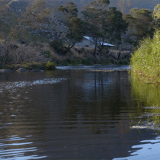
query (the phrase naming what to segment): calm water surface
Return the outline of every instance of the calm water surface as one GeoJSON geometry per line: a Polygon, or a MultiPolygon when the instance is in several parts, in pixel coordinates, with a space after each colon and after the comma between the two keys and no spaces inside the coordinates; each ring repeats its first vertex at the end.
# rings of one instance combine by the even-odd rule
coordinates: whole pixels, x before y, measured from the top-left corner
{"type": "Polygon", "coordinates": [[[129,66],[99,66],[95,67],[59,67],[59,69],[53,72],[33,73],[18,73],[0,74],[0,159],[14,160],[45,159],[104,159],[108,160],[112,159],[116,160],[123,159],[134,159],[145,160],[160,159],[160,151],[159,120],[160,111],[159,92],[158,86],[151,86],[149,83],[146,88],[135,80],[132,79],[128,72],[121,71],[111,72],[107,72],[107,70],[118,69],[129,69],[129,66]],[[154,93],[149,91],[154,90],[154,93]]]}

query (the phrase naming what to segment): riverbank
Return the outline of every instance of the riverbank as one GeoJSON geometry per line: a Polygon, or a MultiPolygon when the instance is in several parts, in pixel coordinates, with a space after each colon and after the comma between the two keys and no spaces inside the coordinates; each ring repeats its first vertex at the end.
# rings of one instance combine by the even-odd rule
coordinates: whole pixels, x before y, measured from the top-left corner
{"type": "Polygon", "coordinates": [[[41,43],[21,44],[14,43],[10,43],[8,44],[3,45],[5,46],[0,46],[0,67],[1,69],[5,69],[18,70],[19,68],[23,68],[29,70],[33,70],[37,69],[42,70],[54,70],[56,65],[57,66],[69,66],[90,65],[99,64],[103,65],[116,64],[127,65],[129,64],[131,55],[129,51],[110,50],[107,50],[103,51],[97,50],[96,56],[92,53],[94,53],[94,49],[90,48],[83,48],[73,47],[70,51],[66,53],[62,53],[58,52],[48,44],[41,43]]]}

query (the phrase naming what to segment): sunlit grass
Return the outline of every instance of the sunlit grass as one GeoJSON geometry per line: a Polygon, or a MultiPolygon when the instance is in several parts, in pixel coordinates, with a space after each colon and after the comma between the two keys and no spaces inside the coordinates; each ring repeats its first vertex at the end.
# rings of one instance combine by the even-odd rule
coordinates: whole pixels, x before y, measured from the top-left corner
{"type": "Polygon", "coordinates": [[[147,83],[150,82],[155,83],[160,82],[160,31],[157,31],[155,34],[153,39],[148,38],[141,42],[140,46],[137,51],[135,51],[131,59],[132,73],[132,74],[137,76],[140,79],[146,81],[147,83]]]}

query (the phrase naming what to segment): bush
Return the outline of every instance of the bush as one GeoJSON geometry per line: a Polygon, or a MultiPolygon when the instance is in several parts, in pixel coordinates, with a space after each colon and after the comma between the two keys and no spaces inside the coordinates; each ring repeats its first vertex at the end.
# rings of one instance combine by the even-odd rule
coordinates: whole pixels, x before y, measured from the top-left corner
{"type": "Polygon", "coordinates": [[[107,58],[100,58],[97,63],[104,65],[108,64],[109,63],[107,58]]]}
{"type": "Polygon", "coordinates": [[[51,54],[49,50],[48,51],[44,51],[44,53],[43,54],[47,57],[45,58],[50,58],[50,54],[51,54]]]}
{"type": "Polygon", "coordinates": [[[118,62],[118,64],[125,65],[129,65],[129,61],[128,61],[124,59],[120,59],[118,62]]]}
{"type": "Polygon", "coordinates": [[[55,70],[56,68],[56,64],[55,66],[54,62],[50,62],[48,61],[46,65],[47,70],[55,70]]]}
{"type": "Polygon", "coordinates": [[[45,64],[46,63],[38,62],[33,62],[29,63],[24,63],[20,66],[23,68],[30,70],[34,69],[38,69],[45,70],[46,69],[45,64]]]}
{"type": "Polygon", "coordinates": [[[143,79],[155,82],[160,82],[160,44],[159,46],[160,38],[160,32],[158,31],[157,31],[154,36],[153,39],[148,38],[141,42],[140,47],[134,54],[131,59],[132,74],[137,76],[141,78],[143,77],[143,79]]]}
{"type": "Polygon", "coordinates": [[[88,58],[82,59],[81,63],[85,65],[93,65],[94,63],[93,59],[89,57],[88,58]]]}
{"type": "Polygon", "coordinates": [[[58,51],[59,51],[63,48],[64,44],[62,40],[54,40],[49,43],[51,47],[58,51]]]}

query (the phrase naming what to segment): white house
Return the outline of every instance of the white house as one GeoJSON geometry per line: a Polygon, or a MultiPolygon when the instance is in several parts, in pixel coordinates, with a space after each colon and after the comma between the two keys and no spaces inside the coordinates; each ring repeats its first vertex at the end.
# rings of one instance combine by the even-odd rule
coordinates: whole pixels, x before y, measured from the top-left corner
{"type": "MultiPolygon", "coordinates": [[[[76,47],[85,47],[94,48],[95,47],[95,43],[93,38],[92,37],[84,36],[83,41],[75,44],[76,47]]],[[[103,43],[103,46],[112,47],[116,46],[108,43],[104,43],[100,41],[99,40],[98,45],[102,45],[103,43]]]]}

